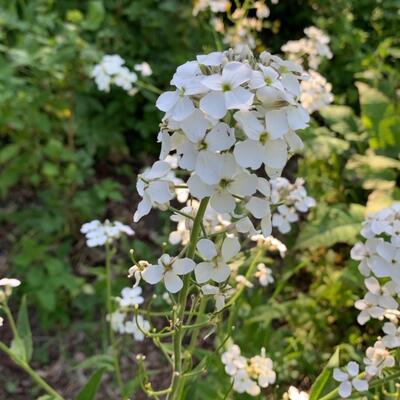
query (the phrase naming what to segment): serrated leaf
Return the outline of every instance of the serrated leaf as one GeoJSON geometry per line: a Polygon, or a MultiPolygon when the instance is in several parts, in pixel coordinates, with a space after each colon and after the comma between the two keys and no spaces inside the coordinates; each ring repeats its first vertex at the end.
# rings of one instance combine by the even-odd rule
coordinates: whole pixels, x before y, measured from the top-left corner
{"type": "Polygon", "coordinates": [[[348,207],[321,205],[316,209],[316,215],[312,220],[308,222],[300,233],[295,244],[295,248],[300,249],[313,249],[321,247],[329,247],[337,243],[341,243],[354,244],[357,240],[358,236],[364,216],[365,209],[362,205],[352,204],[348,207]]]}
{"type": "Polygon", "coordinates": [[[102,368],[93,373],[85,385],[78,394],[75,398],[75,400],[92,400],[94,399],[104,373],[107,370],[104,368],[102,368]]]}

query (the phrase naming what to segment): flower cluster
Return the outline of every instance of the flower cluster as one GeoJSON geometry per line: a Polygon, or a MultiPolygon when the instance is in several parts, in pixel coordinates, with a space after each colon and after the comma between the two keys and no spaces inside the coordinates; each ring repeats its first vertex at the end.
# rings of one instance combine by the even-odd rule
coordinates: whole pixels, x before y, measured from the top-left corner
{"type": "Polygon", "coordinates": [[[309,79],[301,82],[301,92],[300,101],[304,108],[310,113],[312,113],[325,107],[333,102],[333,96],[331,92],[332,86],[317,70],[323,58],[331,59],[333,55],[329,47],[330,38],[324,32],[313,26],[304,29],[306,37],[299,40],[287,42],[281,49],[288,57],[292,61],[297,62],[301,64],[305,63],[308,67],[309,79]]]}
{"type": "Polygon", "coordinates": [[[365,238],[365,242],[359,242],[351,249],[351,257],[360,262],[358,269],[365,278],[364,282],[367,292],[363,299],[356,301],[355,307],[361,311],[357,319],[362,326],[371,319],[386,320],[382,329],[385,335],[377,340],[372,347],[368,347],[364,360],[366,379],[359,379],[359,365],[353,361],[348,364],[346,373],[338,369],[334,372],[334,378],[341,383],[339,387],[339,393],[343,398],[350,397],[353,388],[357,391],[364,391],[368,389],[368,380],[374,377],[382,377],[385,368],[392,368],[395,364],[395,360],[390,350],[400,347],[399,308],[400,280],[400,204],[395,204],[390,207],[368,216],[363,225],[361,235],[365,238]]]}
{"type": "MultiPolygon", "coordinates": [[[[104,55],[100,63],[95,65],[91,73],[91,77],[93,77],[99,91],[109,92],[112,84],[117,86],[128,92],[128,94],[133,95],[138,91],[132,86],[138,79],[137,74],[125,66],[125,61],[120,55],[104,55]]],[[[152,70],[150,66],[146,61],[135,65],[134,66],[135,71],[139,72],[144,77],[152,76],[152,70]]]]}
{"type": "Polygon", "coordinates": [[[120,307],[108,316],[111,327],[114,331],[120,334],[129,334],[133,335],[134,339],[141,342],[145,336],[145,332],[150,331],[150,323],[140,315],[133,315],[132,313],[135,309],[138,306],[144,302],[144,298],[142,296],[142,289],[138,287],[131,288],[127,287],[121,290],[121,297],[117,297],[116,299],[120,307]]]}
{"type": "Polygon", "coordinates": [[[295,387],[294,386],[290,386],[288,391],[284,396],[284,400],[307,400],[309,399],[309,395],[307,392],[301,391],[295,387]]]}
{"type": "Polygon", "coordinates": [[[266,356],[264,347],[261,351],[261,354],[253,357],[249,359],[241,355],[240,347],[236,345],[232,345],[222,354],[221,359],[222,362],[225,366],[226,373],[231,377],[233,384],[233,390],[239,393],[246,393],[252,396],[257,396],[261,393],[261,388],[265,388],[274,383],[276,379],[276,374],[273,368],[273,361],[266,356]]]}
{"type": "Polygon", "coordinates": [[[87,247],[93,247],[102,246],[106,244],[109,244],[116,240],[120,238],[122,234],[133,235],[134,231],[128,226],[123,224],[119,221],[111,222],[107,220],[103,223],[98,220],[94,220],[90,222],[83,224],[81,228],[81,233],[85,234],[87,241],[87,247]]]}
{"type": "Polygon", "coordinates": [[[299,220],[298,212],[305,213],[311,208],[315,206],[316,202],[312,197],[308,196],[307,192],[304,186],[304,179],[298,177],[292,185],[286,178],[278,177],[278,178],[271,180],[271,203],[277,205],[276,211],[272,216],[272,225],[278,229],[282,233],[288,233],[291,229],[291,223],[295,222],[299,220]]]}
{"type": "MultiPolygon", "coordinates": [[[[244,45],[252,48],[256,48],[256,33],[262,30],[264,20],[270,16],[270,9],[266,4],[265,0],[252,0],[244,2],[240,7],[236,1],[234,8],[230,0],[200,0],[195,2],[192,15],[196,15],[209,9],[212,13],[211,24],[215,31],[223,35],[223,42],[228,45],[236,49],[242,49],[244,45]],[[249,13],[255,15],[250,17],[249,13]],[[227,23],[229,20],[231,24],[227,23]]],[[[275,5],[278,1],[274,0],[271,2],[275,5]]]]}
{"type": "Polygon", "coordinates": [[[289,59],[302,64],[302,61],[305,57],[307,64],[310,69],[317,70],[323,58],[331,59],[333,55],[329,47],[330,38],[322,31],[314,26],[309,27],[304,29],[306,37],[299,40],[291,41],[282,46],[281,50],[288,55],[289,59]]]}
{"type": "Polygon", "coordinates": [[[312,113],[325,107],[329,105],[333,101],[332,86],[321,74],[313,70],[309,70],[310,79],[301,82],[301,93],[300,100],[303,107],[310,113],[312,113]]]}

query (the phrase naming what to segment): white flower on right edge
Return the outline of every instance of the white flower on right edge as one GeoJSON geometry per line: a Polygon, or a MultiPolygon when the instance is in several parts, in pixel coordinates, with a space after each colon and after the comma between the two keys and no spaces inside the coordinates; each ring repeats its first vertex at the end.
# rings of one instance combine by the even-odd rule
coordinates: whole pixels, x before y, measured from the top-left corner
{"type": "Polygon", "coordinates": [[[218,249],[212,241],[208,239],[202,239],[197,242],[197,250],[205,261],[198,264],[195,268],[195,273],[196,281],[200,284],[205,283],[211,279],[212,280],[219,283],[223,282],[227,280],[231,272],[230,268],[227,264],[231,259],[237,255],[240,250],[240,245],[237,238],[226,237],[222,244],[221,249],[218,249]]]}
{"type": "Polygon", "coordinates": [[[333,376],[336,381],[340,382],[339,389],[339,394],[342,398],[346,398],[350,396],[352,392],[353,388],[359,392],[363,392],[368,390],[368,381],[358,378],[357,377],[359,373],[359,366],[357,362],[351,361],[346,365],[346,372],[336,367],[333,372],[333,376]]]}
{"type": "Polygon", "coordinates": [[[149,265],[142,273],[143,280],[151,284],[156,284],[163,280],[166,288],[171,293],[177,293],[183,286],[183,282],[180,276],[185,275],[193,271],[195,267],[194,261],[188,258],[173,258],[167,254],[163,254],[158,260],[158,264],[154,265],[149,265]]]}
{"type": "Polygon", "coordinates": [[[364,359],[364,363],[366,366],[366,371],[369,375],[374,376],[379,376],[381,379],[383,376],[383,369],[388,368],[394,367],[395,363],[395,359],[385,347],[384,343],[381,341],[377,341],[373,347],[369,347],[366,351],[366,356],[364,359]]]}

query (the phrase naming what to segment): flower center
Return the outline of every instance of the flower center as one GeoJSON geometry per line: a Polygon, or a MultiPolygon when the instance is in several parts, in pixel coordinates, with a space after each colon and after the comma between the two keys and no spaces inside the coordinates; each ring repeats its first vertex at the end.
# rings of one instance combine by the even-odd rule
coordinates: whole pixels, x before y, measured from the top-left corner
{"type": "Polygon", "coordinates": [[[259,141],[263,144],[264,144],[268,141],[269,137],[269,136],[268,132],[263,132],[260,136],[259,141]]]}
{"type": "Polygon", "coordinates": [[[226,92],[231,90],[231,85],[228,83],[223,83],[222,85],[222,89],[225,93],[226,92]]]}
{"type": "Polygon", "coordinates": [[[226,178],[222,178],[224,179],[220,179],[222,180],[220,181],[219,186],[223,189],[227,188],[232,181],[232,180],[226,178]]]}
{"type": "Polygon", "coordinates": [[[208,148],[208,144],[204,141],[201,141],[198,145],[198,149],[199,151],[204,150],[206,150],[208,148]]]}
{"type": "Polygon", "coordinates": [[[266,84],[267,85],[271,85],[273,81],[272,82],[272,78],[268,76],[267,75],[264,79],[264,80],[266,84]]]}

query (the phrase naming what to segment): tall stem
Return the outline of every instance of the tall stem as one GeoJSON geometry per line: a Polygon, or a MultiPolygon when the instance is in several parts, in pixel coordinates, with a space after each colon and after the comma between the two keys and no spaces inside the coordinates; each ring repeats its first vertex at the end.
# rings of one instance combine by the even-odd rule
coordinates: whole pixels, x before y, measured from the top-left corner
{"type": "MultiPolygon", "coordinates": [[[[182,341],[183,335],[182,329],[184,313],[186,306],[190,279],[187,274],[184,278],[184,283],[179,295],[178,304],[178,309],[176,315],[176,326],[173,340],[174,354],[174,367],[171,385],[171,391],[168,397],[171,400],[178,400],[178,395],[181,390],[180,386],[182,381],[182,341]]],[[[195,254],[196,246],[201,229],[202,221],[208,204],[209,198],[204,198],[201,202],[195,218],[193,224],[190,240],[187,252],[187,257],[193,259],[195,254]]]]}
{"type": "Polygon", "coordinates": [[[5,353],[22,369],[28,374],[29,374],[32,379],[44,390],[53,398],[57,400],[63,400],[63,397],[58,393],[46,382],[39,376],[37,372],[32,369],[29,365],[14,354],[4,343],[0,342],[0,349],[5,353]]]}
{"type": "MultiPolygon", "coordinates": [[[[109,330],[109,342],[111,346],[112,354],[114,365],[115,374],[118,386],[120,390],[121,396],[124,396],[124,387],[120,368],[119,363],[119,355],[114,332],[112,328],[111,322],[110,320],[108,324],[109,330]]],[[[107,312],[110,319],[113,311],[112,302],[112,291],[111,260],[112,255],[110,245],[106,242],[106,300],[107,312]]]]}

